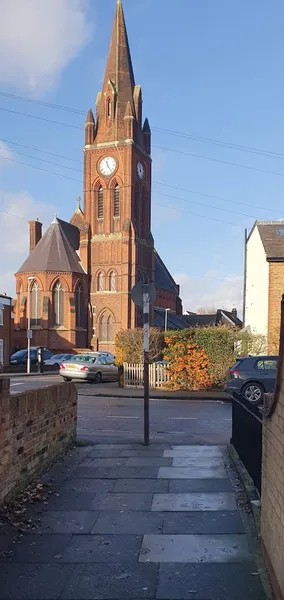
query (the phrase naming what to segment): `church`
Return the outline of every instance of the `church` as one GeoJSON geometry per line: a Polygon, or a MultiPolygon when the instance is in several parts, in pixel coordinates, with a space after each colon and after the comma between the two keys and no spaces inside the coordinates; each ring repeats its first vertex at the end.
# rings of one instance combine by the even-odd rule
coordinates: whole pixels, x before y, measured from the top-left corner
{"type": "Polygon", "coordinates": [[[121,0],[117,0],[116,12],[102,90],[97,96],[95,111],[89,109],[85,123],[84,172],[84,206],[78,206],[69,223],[56,217],[43,235],[40,220],[30,222],[30,254],[15,275],[17,296],[15,320],[15,341],[18,347],[25,347],[28,325],[33,330],[32,345],[47,347],[53,351],[87,348],[113,350],[116,333],[121,330],[142,326],[142,311],[131,301],[131,288],[139,281],[155,283],[157,295],[151,318],[151,325],[164,327],[165,309],[170,309],[169,328],[179,329],[186,326],[182,316],[182,305],[179,288],[155,249],[151,228],[151,131],[149,123],[142,115],[142,90],[135,82],[127,33],[121,0]]]}

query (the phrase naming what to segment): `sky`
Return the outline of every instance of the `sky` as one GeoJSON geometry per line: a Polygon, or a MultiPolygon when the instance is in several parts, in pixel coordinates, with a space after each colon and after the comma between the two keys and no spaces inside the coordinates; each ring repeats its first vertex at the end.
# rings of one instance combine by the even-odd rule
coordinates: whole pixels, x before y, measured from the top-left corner
{"type": "MultiPolygon", "coordinates": [[[[282,0],[183,0],[123,0],[136,81],[143,89],[143,109],[152,127],[153,145],[152,229],[157,250],[181,287],[184,310],[242,307],[244,231],[251,228],[255,220],[284,219],[284,135],[283,112],[284,5],[282,0]]],[[[14,274],[28,254],[28,221],[38,217],[47,228],[55,214],[69,221],[76,207],[76,198],[82,195],[82,168],[85,114],[90,107],[94,108],[97,92],[101,89],[115,10],[115,0],[0,0],[0,214],[0,293],[15,294],[14,274]],[[65,110],[51,108],[43,102],[64,106],[65,110]],[[33,100],[28,102],[11,95],[33,100]]]]}

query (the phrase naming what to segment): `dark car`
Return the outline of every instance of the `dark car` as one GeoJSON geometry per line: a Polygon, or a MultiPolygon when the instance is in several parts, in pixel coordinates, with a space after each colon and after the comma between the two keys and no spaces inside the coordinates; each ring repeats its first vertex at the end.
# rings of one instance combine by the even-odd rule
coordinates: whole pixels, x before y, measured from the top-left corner
{"type": "MultiPolygon", "coordinates": [[[[21,365],[27,365],[27,358],[28,354],[27,349],[23,349],[16,352],[12,355],[10,359],[10,363],[12,366],[21,365]]],[[[38,348],[35,347],[31,347],[30,352],[30,361],[31,365],[33,365],[37,364],[37,358],[38,348]]],[[[50,357],[51,359],[52,354],[49,350],[44,348],[43,353],[43,355],[44,361],[49,359],[50,357]]]]}
{"type": "Polygon", "coordinates": [[[225,388],[228,394],[233,395],[234,392],[240,395],[249,402],[256,404],[261,403],[265,392],[273,392],[275,388],[278,356],[248,356],[250,357],[239,358],[235,365],[229,371],[225,388]]]}

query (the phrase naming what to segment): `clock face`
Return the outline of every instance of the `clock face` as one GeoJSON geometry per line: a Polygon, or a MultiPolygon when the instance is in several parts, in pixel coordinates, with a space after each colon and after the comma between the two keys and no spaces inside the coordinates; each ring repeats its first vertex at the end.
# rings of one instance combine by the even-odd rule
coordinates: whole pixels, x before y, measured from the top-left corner
{"type": "Polygon", "coordinates": [[[115,159],[112,157],[106,157],[100,161],[99,167],[101,174],[105,176],[109,176],[113,174],[115,172],[117,164],[115,159]]]}
{"type": "Polygon", "coordinates": [[[144,167],[142,163],[140,162],[138,162],[137,167],[137,172],[138,176],[142,181],[144,178],[144,167]]]}

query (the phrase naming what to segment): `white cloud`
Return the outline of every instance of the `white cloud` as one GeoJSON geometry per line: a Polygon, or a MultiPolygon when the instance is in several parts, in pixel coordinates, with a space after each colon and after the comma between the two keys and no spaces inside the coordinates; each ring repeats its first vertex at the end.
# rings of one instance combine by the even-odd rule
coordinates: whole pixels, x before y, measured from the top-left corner
{"type": "Polygon", "coordinates": [[[2,58],[0,65],[0,82],[17,86],[39,94],[43,93],[55,86],[62,71],[88,41],[90,37],[91,28],[87,16],[88,0],[0,0],[0,54],[2,58]]]}
{"type": "Polygon", "coordinates": [[[193,312],[202,307],[212,308],[217,309],[222,308],[227,310],[231,310],[236,307],[240,316],[242,315],[243,276],[238,275],[231,275],[222,279],[217,271],[211,271],[205,274],[204,278],[196,278],[187,274],[181,273],[175,275],[175,280],[180,284],[183,303],[184,312],[189,310],[193,312]]]}
{"type": "Polygon", "coordinates": [[[35,201],[27,192],[20,192],[17,194],[8,193],[0,190],[0,236],[1,242],[0,265],[0,293],[6,293],[11,296],[15,296],[15,281],[14,274],[20,267],[28,255],[29,249],[29,232],[28,221],[38,219],[47,227],[52,220],[56,211],[54,207],[35,201]]]}

